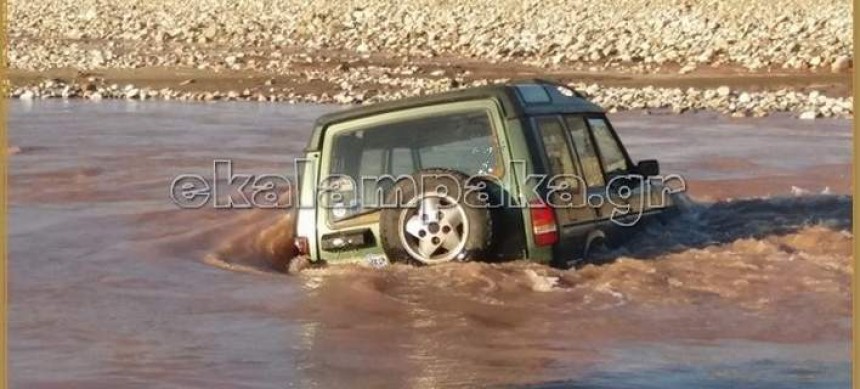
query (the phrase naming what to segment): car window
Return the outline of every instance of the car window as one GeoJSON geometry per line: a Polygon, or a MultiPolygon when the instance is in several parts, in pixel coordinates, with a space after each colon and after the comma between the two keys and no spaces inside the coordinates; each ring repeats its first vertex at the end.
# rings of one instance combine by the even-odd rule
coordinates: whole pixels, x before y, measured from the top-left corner
{"type": "Polygon", "coordinates": [[[419,158],[422,169],[438,167],[454,169],[470,175],[485,174],[492,174],[495,169],[495,157],[489,116],[485,114],[477,115],[462,115],[449,117],[444,122],[429,128],[428,131],[441,138],[429,140],[426,145],[418,144],[419,158]]]}
{"type": "Polygon", "coordinates": [[[542,118],[538,120],[538,125],[549,165],[551,176],[565,175],[571,177],[562,179],[554,179],[550,184],[557,185],[566,184],[568,188],[575,190],[579,188],[579,181],[572,177],[578,177],[578,170],[575,166],[572,157],[561,122],[555,118],[542,118]]]}
{"type": "Polygon", "coordinates": [[[379,149],[367,149],[369,150],[364,150],[361,156],[361,160],[359,166],[359,175],[364,176],[375,176],[384,174],[386,169],[383,161],[383,157],[385,150],[379,149]]]}
{"type": "Polygon", "coordinates": [[[605,183],[600,164],[592,141],[589,135],[587,126],[583,117],[579,116],[568,116],[565,118],[582,170],[583,177],[589,187],[601,186],[605,185],[605,183]]]}
{"type": "MultiPolygon", "coordinates": [[[[375,181],[361,180],[362,176],[400,175],[411,174],[420,169],[433,168],[444,168],[458,170],[467,175],[492,174],[497,171],[497,157],[489,110],[466,111],[393,122],[354,131],[343,132],[334,136],[332,143],[330,170],[329,174],[350,176],[357,183],[366,183],[375,181]]],[[[357,199],[348,206],[355,208],[343,213],[342,218],[372,207],[377,199],[369,195],[381,193],[377,189],[387,190],[390,182],[382,181],[386,187],[361,188],[358,192],[363,194],[364,199],[357,199]]]]}
{"type": "Polygon", "coordinates": [[[599,118],[589,118],[588,122],[592,130],[601,158],[604,168],[608,175],[613,175],[626,172],[628,169],[628,163],[619,143],[613,135],[605,119],[599,118]]]}
{"type": "Polygon", "coordinates": [[[352,175],[364,170],[362,166],[362,154],[376,152],[373,150],[396,150],[391,168],[403,171],[412,163],[411,150],[418,150],[420,166],[413,166],[415,170],[434,167],[456,169],[468,175],[493,173],[496,169],[496,153],[492,136],[492,129],[489,112],[481,111],[463,112],[396,122],[336,135],[333,140],[331,173],[352,175]]]}
{"type": "MultiPolygon", "coordinates": [[[[361,158],[358,179],[362,177],[379,177],[387,173],[387,169],[384,158],[386,151],[382,149],[368,149],[363,151],[361,158]]],[[[378,197],[381,193],[377,191],[377,185],[360,185],[359,187],[364,191],[361,200],[366,205],[381,204],[383,199],[378,197]]]]}
{"type": "Polygon", "coordinates": [[[407,148],[396,148],[391,150],[391,156],[390,169],[389,173],[394,176],[410,175],[416,171],[411,150],[407,148]]]}

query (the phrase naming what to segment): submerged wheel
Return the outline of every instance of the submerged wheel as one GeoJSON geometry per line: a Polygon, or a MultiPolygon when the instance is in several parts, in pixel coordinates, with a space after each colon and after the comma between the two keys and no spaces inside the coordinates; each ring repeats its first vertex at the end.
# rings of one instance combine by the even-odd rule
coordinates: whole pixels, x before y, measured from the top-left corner
{"type": "Polygon", "coordinates": [[[387,204],[398,204],[393,207],[383,209],[380,219],[380,231],[382,247],[390,260],[429,265],[449,262],[455,260],[463,261],[480,258],[490,246],[492,231],[490,213],[486,203],[475,191],[466,191],[468,177],[462,173],[446,169],[425,169],[412,175],[413,181],[401,180],[388,195],[387,204]]]}
{"type": "Polygon", "coordinates": [[[305,269],[311,266],[310,258],[305,255],[298,255],[289,259],[285,267],[286,273],[292,275],[296,275],[305,269]]]}
{"type": "Polygon", "coordinates": [[[583,250],[582,258],[578,263],[582,265],[587,264],[593,264],[597,265],[608,262],[611,252],[610,243],[603,234],[601,234],[589,240],[583,250]]]}

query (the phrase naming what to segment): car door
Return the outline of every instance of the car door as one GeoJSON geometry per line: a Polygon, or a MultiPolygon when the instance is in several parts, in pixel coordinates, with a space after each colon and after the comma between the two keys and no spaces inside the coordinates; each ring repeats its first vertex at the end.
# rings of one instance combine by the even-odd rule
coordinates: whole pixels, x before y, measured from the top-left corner
{"type": "Polygon", "coordinates": [[[607,182],[597,149],[584,116],[578,115],[565,115],[564,120],[572,147],[572,153],[580,169],[582,179],[586,186],[586,200],[589,207],[594,210],[596,219],[601,220],[607,219],[611,213],[612,205],[606,199],[606,186],[607,182]]]}
{"type": "Polygon", "coordinates": [[[587,116],[583,118],[589,130],[599,165],[603,173],[605,184],[605,192],[604,196],[607,204],[601,208],[601,218],[609,217],[615,226],[631,226],[637,223],[641,214],[645,209],[647,191],[643,179],[633,174],[632,164],[623,146],[606,118],[602,116],[587,116]]]}
{"type": "Polygon", "coordinates": [[[547,176],[544,182],[548,191],[548,200],[554,209],[559,231],[559,241],[555,248],[554,257],[569,260],[577,256],[584,246],[587,235],[593,228],[593,224],[597,215],[594,209],[587,205],[587,193],[590,189],[588,183],[582,179],[587,176],[577,162],[575,157],[574,148],[568,135],[561,116],[544,116],[535,118],[535,125],[544,149],[544,156],[547,176]]]}
{"type": "Polygon", "coordinates": [[[317,231],[320,258],[329,262],[366,260],[382,252],[379,234],[379,217],[388,189],[394,186],[398,177],[426,168],[447,168],[462,171],[465,175],[495,174],[502,178],[503,166],[496,132],[503,128],[496,103],[480,100],[435,105],[397,111],[335,124],[326,133],[322,152],[329,157],[321,159],[320,210],[317,214],[317,231]]]}

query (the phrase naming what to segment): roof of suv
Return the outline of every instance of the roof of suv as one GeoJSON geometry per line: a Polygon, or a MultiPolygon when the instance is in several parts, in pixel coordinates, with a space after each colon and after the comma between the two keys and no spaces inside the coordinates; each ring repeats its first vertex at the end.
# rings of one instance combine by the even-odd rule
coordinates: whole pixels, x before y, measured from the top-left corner
{"type": "Polygon", "coordinates": [[[337,111],[323,115],[316,120],[313,133],[306,151],[316,151],[321,149],[324,132],[330,125],[364,117],[407,109],[438,104],[492,98],[500,103],[502,114],[509,119],[527,115],[558,113],[601,113],[605,112],[601,107],[589,101],[581,94],[564,85],[545,80],[533,79],[456,90],[430,95],[414,97],[388,102],[380,103],[337,111]]]}

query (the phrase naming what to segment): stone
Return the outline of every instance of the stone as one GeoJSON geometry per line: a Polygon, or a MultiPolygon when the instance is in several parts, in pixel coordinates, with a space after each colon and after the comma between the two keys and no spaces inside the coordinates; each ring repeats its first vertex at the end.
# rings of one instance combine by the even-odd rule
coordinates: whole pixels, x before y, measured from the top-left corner
{"type": "MultiPolygon", "coordinates": [[[[211,72],[242,68],[260,74],[276,75],[283,87],[273,88],[274,82],[266,82],[266,101],[368,103],[495,83],[521,65],[573,73],[589,70],[597,73],[650,74],[674,67],[682,75],[701,69],[749,69],[756,72],[814,67],[840,73],[852,69],[851,14],[848,3],[825,7],[811,7],[809,1],[776,0],[780,12],[772,12],[776,4],[769,0],[748,0],[744,3],[630,0],[621,7],[604,6],[595,0],[574,3],[551,0],[525,11],[518,2],[477,3],[466,7],[458,2],[438,2],[415,13],[422,0],[363,1],[360,9],[347,2],[326,2],[324,7],[306,7],[294,0],[279,2],[277,7],[263,6],[264,1],[221,2],[165,1],[154,5],[127,0],[99,1],[70,13],[55,0],[10,1],[8,56],[10,67],[38,73],[49,69],[130,68],[173,67],[211,72]],[[462,61],[505,65],[499,78],[479,79],[453,64],[462,61]],[[285,89],[304,81],[333,86],[328,90],[299,93],[285,89]],[[642,17],[623,18],[631,13],[642,17]]],[[[799,114],[812,110],[819,117],[853,117],[852,99],[764,91],[752,93],[740,82],[733,88],[700,89],[630,88],[597,85],[587,94],[610,110],[666,108],[678,111],[707,109],[728,114],[742,110],[754,115],[783,111],[799,114]]],[[[151,92],[146,85],[119,87],[97,89],[104,98],[122,98],[138,88],[137,97],[189,100],[217,100],[232,88],[241,91],[239,98],[258,98],[256,89],[248,96],[243,89],[249,84],[222,84],[220,92],[151,92]]],[[[26,99],[66,96],[92,98],[97,90],[74,81],[48,80],[43,84],[17,85],[13,96],[26,99]]],[[[89,81],[97,87],[105,81],[89,81]]]]}
{"type": "Polygon", "coordinates": [[[852,61],[850,57],[846,56],[839,56],[831,65],[831,71],[835,73],[842,72],[847,70],[852,66],[852,61]]]}
{"type": "Polygon", "coordinates": [[[202,31],[202,36],[207,39],[212,40],[216,38],[218,34],[218,27],[213,25],[206,28],[202,31]]]}
{"type": "Polygon", "coordinates": [[[817,67],[822,64],[822,59],[820,56],[816,56],[811,59],[810,58],[809,64],[813,67],[817,67]]]}
{"type": "Polygon", "coordinates": [[[694,64],[689,64],[683,67],[679,70],[679,74],[687,74],[692,72],[696,70],[697,66],[694,64]]]}
{"type": "Polygon", "coordinates": [[[799,115],[799,119],[806,120],[813,120],[817,118],[818,114],[814,111],[805,111],[799,115]]]}

